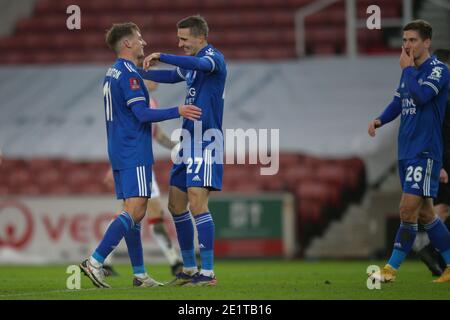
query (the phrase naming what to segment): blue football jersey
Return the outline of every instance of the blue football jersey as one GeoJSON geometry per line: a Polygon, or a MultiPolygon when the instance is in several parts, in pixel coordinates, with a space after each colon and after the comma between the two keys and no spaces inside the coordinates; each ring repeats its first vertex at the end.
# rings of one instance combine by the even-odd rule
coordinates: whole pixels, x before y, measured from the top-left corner
{"type": "Polygon", "coordinates": [[[112,166],[112,170],[120,170],[134,167],[150,165],[153,163],[153,158],[151,136],[151,123],[140,123],[134,114],[131,109],[137,103],[144,102],[147,106],[149,103],[149,94],[144,82],[138,72],[134,63],[128,60],[119,58],[107,72],[103,85],[103,89],[109,158],[112,166]]]}
{"type": "Polygon", "coordinates": [[[405,79],[405,71],[402,72],[400,83],[395,95],[401,102],[401,121],[398,138],[398,156],[399,160],[423,157],[430,158],[437,161],[442,161],[443,147],[442,128],[448,94],[449,82],[449,72],[447,66],[434,57],[430,57],[416,69],[415,77],[420,86],[428,86],[437,94],[429,101],[423,104],[419,104],[413,97],[409,90],[407,81],[405,79]]]}
{"type": "MultiPolygon", "coordinates": [[[[211,45],[207,45],[197,53],[196,57],[206,57],[212,64],[214,69],[210,72],[204,72],[192,70],[185,70],[177,67],[178,75],[186,81],[187,85],[187,94],[184,104],[195,105],[202,109],[202,115],[200,120],[202,121],[202,134],[209,129],[218,129],[222,133],[222,124],[224,104],[224,94],[227,71],[225,60],[221,52],[216,49],[211,45]]],[[[194,122],[184,118],[182,128],[188,130],[192,135],[194,132],[194,122]]]]}

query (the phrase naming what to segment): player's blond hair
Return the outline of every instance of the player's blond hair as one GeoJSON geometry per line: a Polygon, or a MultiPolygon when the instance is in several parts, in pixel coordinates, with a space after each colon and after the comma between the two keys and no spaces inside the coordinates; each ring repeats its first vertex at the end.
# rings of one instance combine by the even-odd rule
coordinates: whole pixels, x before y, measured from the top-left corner
{"type": "Polygon", "coordinates": [[[128,22],[124,23],[119,23],[113,24],[111,28],[107,30],[106,35],[106,39],[105,39],[108,46],[117,53],[118,51],[117,45],[121,39],[127,36],[133,35],[134,32],[140,32],[139,28],[135,23],[131,22],[128,22]]]}

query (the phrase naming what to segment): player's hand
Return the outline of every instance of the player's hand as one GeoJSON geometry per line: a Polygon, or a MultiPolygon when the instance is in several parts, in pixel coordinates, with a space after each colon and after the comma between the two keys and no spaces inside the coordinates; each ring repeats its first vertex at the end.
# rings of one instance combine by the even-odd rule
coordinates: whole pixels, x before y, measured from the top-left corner
{"type": "Polygon", "coordinates": [[[108,187],[113,187],[114,185],[114,180],[113,175],[111,167],[106,174],[103,181],[108,187]]]}
{"type": "Polygon", "coordinates": [[[402,52],[400,56],[400,60],[399,62],[402,69],[403,69],[410,66],[414,66],[414,55],[413,48],[410,48],[409,51],[409,55],[403,45],[402,47],[402,52]]]}
{"type": "Polygon", "coordinates": [[[373,137],[377,134],[375,132],[377,128],[379,128],[381,125],[381,121],[379,119],[375,119],[371,121],[370,120],[368,127],[368,134],[372,137],[373,137]]]}
{"type": "Polygon", "coordinates": [[[179,107],[179,114],[183,117],[190,120],[194,121],[200,119],[202,113],[201,109],[196,106],[192,105],[182,105],[180,106],[179,107]]]}
{"type": "Polygon", "coordinates": [[[152,53],[144,59],[143,66],[144,69],[147,70],[152,66],[153,66],[159,61],[160,57],[160,53],[152,53]]]}
{"type": "Polygon", "coordinates": [[[440,182],[443,183],[447,184],[448,182],[448,174],[444,168],[441,168],[440,173],[440,182]]]}

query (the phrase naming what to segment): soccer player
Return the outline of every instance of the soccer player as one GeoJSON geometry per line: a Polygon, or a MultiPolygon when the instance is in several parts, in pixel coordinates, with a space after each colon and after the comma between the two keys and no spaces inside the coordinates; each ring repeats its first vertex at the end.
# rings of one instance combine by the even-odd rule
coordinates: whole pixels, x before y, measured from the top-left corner
{"type": "Polygon", "coordinates": [[[224,91],[227,72],[223,54],[207,42],[208,26],[204,18],[198,15],[185,18],[177,23],[179,43],[179,47],[184,49],[186,56],[180,56],[161,53],[153,53],[144,60],[145,69],[159,61],[176,66],[175,70],[151,70],[147,72],[142,72],[143,77],[157,82],[170,83],[186,81],[187,87],[186,104],[195,104],[203,110],[199,129],[197,123],[183,121],[182,129],[188,133],[194,139],[188,139],[183,133],[179,156],[183,161],[174,163],[171,173],[169,195],[169,210],[173,216],[184,265],[183,272],[179,273],[171,284],[176,285],[209,286],[217,285],[213,269],[214,223],[208,207],[208,198],[211,191],[219,191],[222,187],[223,165],[223,144],[222,123],[224,103],[224,91]],[[191,214],[194,218],[197,230],[201,261],[201,269],[198,273],[194,248],[194,230],[191,214]],[[216,148],[211,148],[207,133],[214,133],[214,140],[216,148]],[[198,130],[202,136],[196,137],[198,130]]]}
{"type": "MultiPolygon", "coordinates": [[[[450,185],[448,182],[448,173],[450,173],[450,94],[447,101],[447,104],[443,127],[443,166],[440,173],[440,183],[437,197],[434,202],[434,210],[440,218],[441,220],[445,222],[449,215],[450,195],[450,185]]],[[[431,244],[426,232],[419,230],[413,246],[413,249],[430,270],[435,277],[441,275],[446,266],[445,262],[441,256],[431,244]]],[[[446,64],[449,69],[450,67],[450,50],[443,49],[439,49],[434,52],[434,54],[438,60],[446,64]]]]}
{"type": "Polygon", "coordinates": [[[382,269],[380,274],[373,274],[372,278],[378,279],[382,282],[391,282],[395,281],[397,271],[411,249],[417,233],[418,222],[424,225],[433,246],[439,250],[447,265],[443,275],[434,282],[441,282],[450,281],[450,233],[440,219],[434,214],[432,200],[437,194],[439,179],[439,174],[442,164],[442,126],[448,93],[449,79],[449,72],[446,65],[439,61],[434,57],[430,57],[429,50],[431,45],[432,29],[430,24],[422,20],[416,20],[407,24],[403,29],[403,44],[399,62],[402,72],[399,85],[392,101],[380,116],[369,123],[368,130],[369,135],[373,137],[377,128],[383,126],[401,115],[401,121],[398,137],[398,157],[399,173],[403,192],[400,204],[400,213],[401,223],[396,236],[392,254],[388,262],[382,269]]]}
{"type": "Polygon", "coordinates": [[[81,269],[97,287],[110,287],[104,280],[105,276],[102,267],[103,262],[124,237],[127,244],[134,275],[133,285],[141,287],[151,287],[162,285],[147,274],[144,265],[140,229],[140,222],[145,215],[148,199],[150,195],[152,176],[152,166],[153,160],[151,134],[151,123],[176,118],[182,116],[190,121],[199,119],[202,111],[195,106],[183,105],[166,109],[149,109],[149,94],[140,75],[136,70],[139,63],[144,57],[144,47],[146,43],[141,36],[140,29],[133,23],[113,24],[106,34],[106,43],[117,54],[117,59],[112,67],[108,69],[104,81],[103,89],[109,158],[113,170],[117,199],[123,199],[123,211],[108,227],[101,242],[91,256],[80,264],[81,269]]]}
{"type": "MultiPolygon", "coordinates": [[[[154,172],[152,172],[152,176],[151,197],[148,202],[147,211],[152,232],[156,242],[169,262],[172,274],[175,275],[180,272],[183,265],[176,249],[172,244],[166,228],[164,224],[164,211],[161,204],[160,193],[154,172]]],[[[165,133],[163,129],[156,123],[152,123],[152,137],[161,145],[169,149],[173,149],[176,145],[165,133]]],[[[148,80],[143,80],[149,92],[153,92],[157,89],[158,83],[148,80]]],[[[114,185],[114,180],[112,170],[109,170],[105,177],[105,183],[109,185],[114,185]]],[[[152,96],[150,99],[150,108],[157,108],[158,106],[156,99],[152,96]]],[[[106,265],[105,263],[104,268],[108,270],[110,274],[114,274],[115,272],[111,265],[106,265]]]]}

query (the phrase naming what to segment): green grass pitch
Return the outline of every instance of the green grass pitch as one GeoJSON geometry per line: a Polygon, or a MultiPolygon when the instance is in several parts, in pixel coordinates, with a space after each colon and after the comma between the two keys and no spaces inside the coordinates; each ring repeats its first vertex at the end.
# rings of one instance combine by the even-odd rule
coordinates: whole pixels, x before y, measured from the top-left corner
{"type": "MultiPolygon", "coordinates": [[[[124,265],[116,265],[120,276],[107,279],[113,289],[95,289],[88,278],[81,274],[81,290],[67,290],[66,285],[67,276],[65,266],[0,266],[0,299],[128,299],[175,300],[246,300],[335,299],[449,299],[450,283],[437,284],[432,282],[433,278],[424,265],[417,261],[408,260],[403,265],[394,284],[381,284],[381,290],[368,290],[366,283],[367,279],[366,272],[367,267],[372,264],[383,264],[379,261],[321,261],[317,262],[270,260],[253,260],[225,261],[216,261],[215,269],[219,284],[215,287],[184,287],[132,288],[131,283],[132,279],[130,266],[124,265]]],[[[155,266],[147,266],[149,273],[155,278],[164,282],[171,280],[169,269],[165,264],[155,266]]]]}

